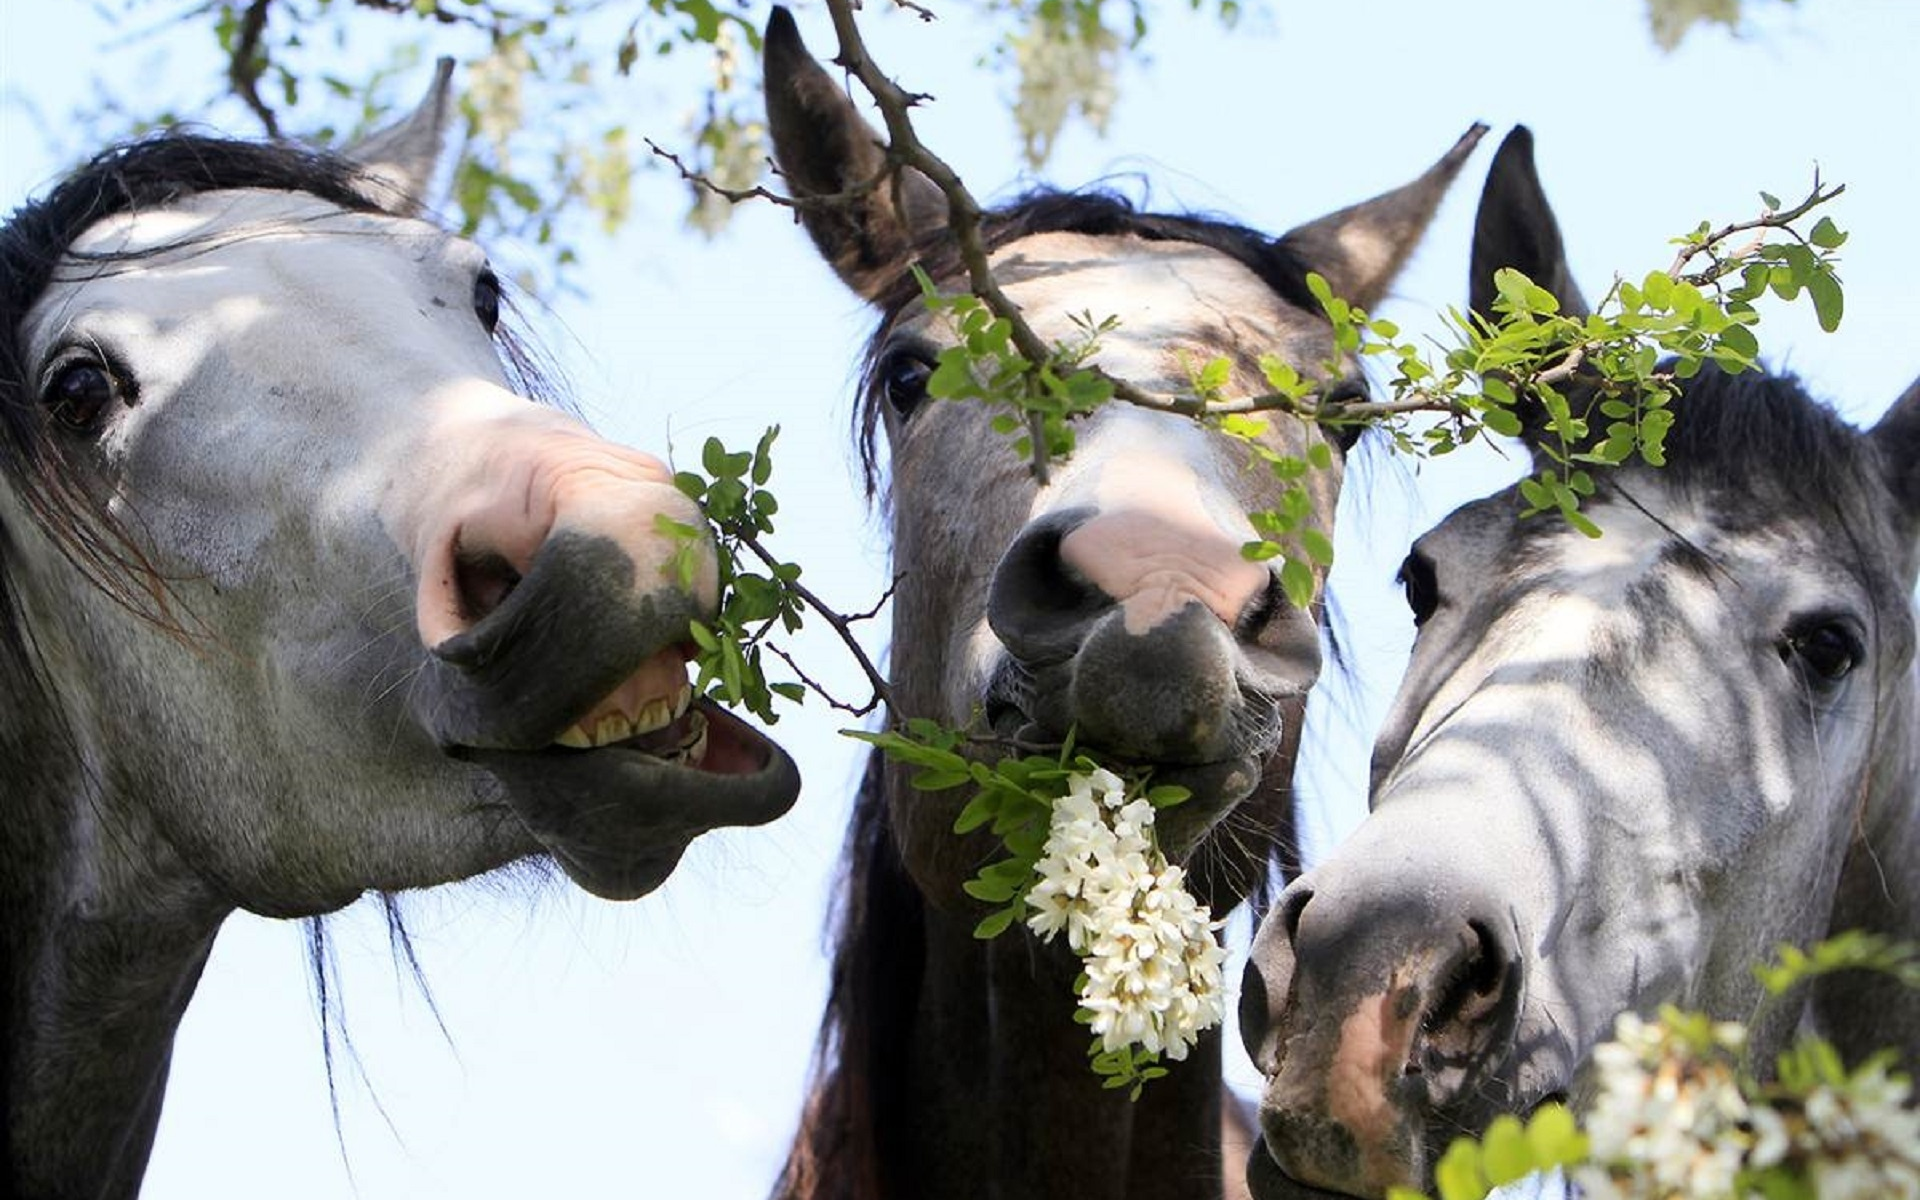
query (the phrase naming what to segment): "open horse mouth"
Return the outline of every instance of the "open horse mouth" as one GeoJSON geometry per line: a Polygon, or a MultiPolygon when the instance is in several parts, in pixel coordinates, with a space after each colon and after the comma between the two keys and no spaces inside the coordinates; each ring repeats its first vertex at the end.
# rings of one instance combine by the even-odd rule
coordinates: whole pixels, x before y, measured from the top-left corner
{"type": "Polygon", "coordinates": [[[800,777],[791,757],[744,722],[704,699],[696,700],[685,676],[685,653],[671,647],[646,660],[636,672],[571,720],[548,746],[528,750],[453,745],[447,753],[484,769],[502,785],[505,800],[528,830],[581,888],[607,899],[631,899],[653,890],[669,875],[692,838],[718,826],[763,824],[785,813],[797,797],[800,777]]]}

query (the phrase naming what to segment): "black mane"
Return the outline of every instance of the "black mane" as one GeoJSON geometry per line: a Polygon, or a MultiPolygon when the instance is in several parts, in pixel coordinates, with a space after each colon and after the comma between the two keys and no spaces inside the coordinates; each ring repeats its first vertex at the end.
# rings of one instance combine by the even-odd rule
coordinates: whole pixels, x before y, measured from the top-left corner
{"type": "MultiPolygon", "coordinates": [[[[1216,250],[1249,269],[1282,299],[1312,313],[1320,309],[1305,283],[1309,268],[1283,241],[1227,220],[1202,215],[1145,212],[1125,196],[1106,190],[1068,191],[1042,188],[1030,192],[982,217],[982,242],[989,253],[1018,240],[1051,232],[1189,243],[1216,250]]],[[[869,495],[874,493],[878,476],[876,450],[880,397],[872,375],[892,324],[922,297],[916,278],[905,271],[875,300],[884,315],[866,350],[855,419],[862,464],[869,495]]],[[[916,247],[916,263],[935,281],[949,279],[964,271],[956,242],[943,228],[916,247]]]]}
{"type": "MultiPolygon", "coordinates": [[[[202,192],[247,188],[307,193],[351,211],[380,211],[380,207],[355,188],[359,168],[343,158],[287,145],[267,145],[168,131],[106,150],[66,177],[43,197],[20,206],[0,229],[0,474],[18,488],[28,507],[85,576],[120,603],[166,622],[155,575],[134,543],[85,496],[65,465],[64,450],[38,400],[23,334],[24,319],[43,294],[72,242],[91,225],[108,217],[163,207],[202,192]]],[[[4,570],[10,557],[8,531],[0,528],[0,649],[20,652],[18,624],[4,570]]]]}
{"type": "Polygon", "coordinates": [[[1877,473],[1869,460],[1872,448],[1861,432],[1808,392],[1794,375],[1756,370],[1732,374],[1710,364],[1681,386],[1681,394],[1673,403],[1676,420],[1666,440],[1667,463],[1654,475],[1688,491],[1739,495],[1757,517],[1789,511],[1831,511],[1837,498],[1855,491],[1877,473]]]}

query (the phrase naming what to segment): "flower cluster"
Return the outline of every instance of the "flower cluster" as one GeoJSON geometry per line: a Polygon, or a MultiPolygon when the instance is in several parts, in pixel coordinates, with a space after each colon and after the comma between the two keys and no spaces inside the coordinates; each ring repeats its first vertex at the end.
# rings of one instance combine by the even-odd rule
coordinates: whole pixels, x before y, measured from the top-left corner
{"type": "Polygon", "coordinates": [[[1070,947],[1085,960],[1079,1000],[1090,1027],[1106,1052],[1132,1046],[1182,1061],[1200,1033],[1225,1017],[1221,965],[1226,954],[1214,935],[1221,924],[1184,887],[1184,871],[1168,863],[1153,841],[1154,806],[1146,797],[1128,797],[1123,779],[1103,769],[1068,776],[1068,793],[1054,802],[1048,835],[1027,896],[1029,927],[1047,941],[1064,930],[1070,947]]]}
{"type": "Polygon", "coordinates": [[[1597,1200],[1684,1197],[1703,1200],[1776,1194],[1765,1186],[1769,1176],[1801,1183],[1823,1200],[1920,1199],[1920,1113],[1907,1106],[1910,1084],[1890,1072],[1886,1060],[1872,1061],[1850,1075],[1840,1071],[1803,1089],[1763,1088],[1742,1077],[1737,1062],[1745,1041],[1745,1028],[1669,1012],[1653,1023],[1625,1013],[1617,1021],[1615,1041],[1595,1050],[1599,1093],[1584,1123],[1591,1142],[1591,1161],[1572,1172],[1583,1193],[1597,1200]]]}

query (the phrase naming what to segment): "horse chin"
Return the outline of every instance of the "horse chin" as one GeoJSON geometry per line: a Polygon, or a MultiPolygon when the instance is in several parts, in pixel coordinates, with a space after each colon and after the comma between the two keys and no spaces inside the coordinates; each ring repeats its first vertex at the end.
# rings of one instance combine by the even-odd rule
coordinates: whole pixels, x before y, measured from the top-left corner
{"type": "MultiPolygon", "coordinates": [[[[1244,688],[1232,724],[1240,732],[1227,755],[1203,761],[1150,761],[1100,745],[1081,744],[1079,748],[1113,768],[1148,767],[1154,784],[1180,786],[1192,794],[1189,800],[1162,813],[1157,825],[1161,848],[1177,862],[1184,859],[1203,842],[1222,817],[1254,793],[1281,742],[1280,705],[1258,692],[1244,688]]],[[[1032,674],[1016,666],[1002,666],[989,689],[983,708],[993,735],[1022,752],[1043,753],[1064,744],[1068,734],[1055,731],[1056,722],[1035,719],[1022,703],[1033,695],[1032,674]]]]}
{"type": "Polygon", "coordinates": [[[455,748],[448,752],[485,770],[502,786],[505,801],[528,831],[555,859],[575,884],[604,899],[633,899],[650,892],[666,879],[693,837],[717,827],[760,825],[783,815],[797,799],[800,781],[797,766],[781,748],[726,712],[703,700],[693,707],[705,723],[705,752],[675,762],[630,741],[586,750],[552,747],[531,751],[455,748]]]}
{"type": "Polygon", "coordinates": [[[1303,1183],[1286,1174],[1278,1165],[1269,1151],[1263,1137],[1255,1140],[1247,1162],[1246,1183],[1254,1200],[1340,1200],[1346,1193],[1325,1190],[1303,1183]]]}

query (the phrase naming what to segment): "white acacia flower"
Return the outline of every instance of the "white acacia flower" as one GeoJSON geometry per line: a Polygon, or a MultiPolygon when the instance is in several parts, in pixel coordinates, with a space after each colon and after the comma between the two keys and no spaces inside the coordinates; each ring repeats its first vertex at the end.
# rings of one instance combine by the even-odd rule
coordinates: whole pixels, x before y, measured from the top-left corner
{"type": "Polygon", "coordinates": [[[1221,924],[1186,891],[1184,870],[1168,863],[1153,841],[1154,806],[1143,797],[1127,798],[1124,781],[1107,770],[1069,776],[1067,794],[1056,801],[1029,897],[1028,926],[1045,941],[1065,931],[1069,946],[1082,957],[1086,974],[1079,1003],[1091,1015],[1090,1028],[1106,1051],[1132,1046],[1183,1060],[1201,1032],[1224,1020],[1225,1004],[1221,967],[1226,953],[1214,936],[1221,924]]]}
{"type": "Polygon", "coordinates": [[[1821,1085],[1802,1095],[1764,1091],[1743,1080],[1736,1069],[1746,1030],[1734,1024],[1715,1025],[1700,1042],[1628,1013],[1617,1021],[1615,1041],[1595,1049],[1597,1095],[1583,1123],[1591,1144],[1592,1161],[1570,1172],[1585,1194],[1596,1198],[1713,1200],[1760,1195],[1740,1177],[1746,1171],[1783,1170],[1799,1178],[1822,1200],[1920,1200],[1920,1113],[1907,1106],[1911,1086],[1881,1063],[1860,1071],[1841,1085],[1821,1085]]]}

